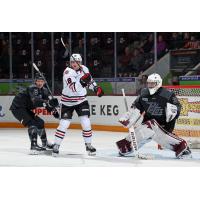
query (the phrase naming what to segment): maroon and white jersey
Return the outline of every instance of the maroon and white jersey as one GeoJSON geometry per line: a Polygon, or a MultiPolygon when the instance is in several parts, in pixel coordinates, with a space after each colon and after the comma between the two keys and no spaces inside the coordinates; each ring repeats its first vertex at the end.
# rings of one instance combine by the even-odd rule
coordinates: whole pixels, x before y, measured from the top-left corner
{"type": "MultiPolygon", "coordinates": [[[[76,71],[69,67],[68,67],[64,70],[63,77],[63,87],[61,99],[61,103],[67,106],[72,106],[77,105],[87,100],[86,98],[87,94],[87,92],[86,88],[83,87],[80,82],[80,78],[85,74],[83,73],[89,73],[89,71],[87,67],[83,65],[81,65],[81,70],[76,71]]],[[[89,87],[89,89],[93,90],[93,87],[97,85],[92,79],[93,85],[92,83],[89,87]]]]}

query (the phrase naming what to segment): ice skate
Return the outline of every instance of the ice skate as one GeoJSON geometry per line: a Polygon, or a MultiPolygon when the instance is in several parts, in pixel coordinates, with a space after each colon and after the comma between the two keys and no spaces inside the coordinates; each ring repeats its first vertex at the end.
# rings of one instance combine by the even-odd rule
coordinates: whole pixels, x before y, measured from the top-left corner
{"type": "Polygon", "coordinates": [[[179,156],[179,159],[191,159],[192,158],[192,154],[190,149],[189,148],[188,146],[187,149],[184,151],[183,151],[182,155],[179,156]]]}
{"type": "Polygon", "coordinates": [[[46,150],[46,149],[38,145],[37,143],[33,142],[31,145],[30,151],[30,155],[36,155],[40,154],[44,151],[46,150]]]}
{"type": "Polygon", "coordinates": [[[96,155],[96,149],[90,144],[92,143],[85,143],[86,149],[86,151],[89,153],[87,154],[91,156],[96,155]]]}
{"type": "Polygon", "coordinates": [[[42,141],[42,147],[46,149],[47,150],[52,150],[54,145],[54,144],[51,143],[47,141],[42,141]]]}
{"type": "Polygon", "coordinates": [[[57,157],[59,154],[59,149],[60,145],[56,144],[54,144],[53,147],[52,155],[53,157],[57,157]]]}

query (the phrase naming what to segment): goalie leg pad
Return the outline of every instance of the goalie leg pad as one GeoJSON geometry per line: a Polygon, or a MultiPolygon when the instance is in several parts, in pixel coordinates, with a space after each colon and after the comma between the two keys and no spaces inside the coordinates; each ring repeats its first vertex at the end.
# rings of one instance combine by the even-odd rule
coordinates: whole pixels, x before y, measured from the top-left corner
{"type": "MultiPolygon", "coordinates": [[[[142,147],[145,144],[151,141],[152,139],[153,134],[154,136],[154,131],[150,129],[148,129],[146,124],[141,124],[141,125],[134,129],[135,133],[136,141],[137,141],[138,149],[142,147]]],[[[126,141],[127,140],[131,142],[131,139],[130,134],[126,137],[126,141]]]]}
{"type": "Polygon", "coordinates": [[[119,154],[123,156],[127,155],[133,152],[133,149],[130,141],[128,141],[125,137],[124,139],[117,141],[116,144],[119,150],[119,154]]]}
{"type": "MultiPolygon", "coordinates": [[[[154,136],[154,131],[150,129],[147,128],[147,125],[143,124],[135,128],[135,135],[138,147],[138,149],[140,148],[145,144],[151,141],[152,139],[153,134],[154,136]]],[[[126,138],[121,140],[117,142],[116,143],[119,150],[119,154],[121,155],[125,155],[129,154],[133,152],[133,150],[131,142],[131,138],[130,133],[126,138]]]]}
{"type": "Polygon", "coordinates": [[[156,121],[157,120],[150,120],[146,122],[145,123],[149,129],[152,129],[155,133],[152,138],[155,141],[163,147],[167,149],[169,149],[175,152],[176,157],[178,158],[185,152],[188,147],[186,141],[173,134],[168,132],[161,127],[156,121]]]}

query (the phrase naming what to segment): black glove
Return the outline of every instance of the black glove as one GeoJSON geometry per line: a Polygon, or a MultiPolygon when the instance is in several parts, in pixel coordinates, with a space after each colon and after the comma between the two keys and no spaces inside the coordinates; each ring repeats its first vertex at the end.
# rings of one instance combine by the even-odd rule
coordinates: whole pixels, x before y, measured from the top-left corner
{"type": "Polygon", "coordinates": [[[94,91],[98,97],[100,97],[104,95],[103,89],[99,86],[95,86],[97,87],[94,87],[94,91]]]}
{"type": "Polygon", "coordinates": [[[53,107],[54,108],[59,106],[59,103],[57,98],[53,98],[49,100],[48,103],[50,106],[51,107],[53,107]]]}
{"type": "Polygon", "coordinates": [[[83,87],[86,87],[88,84],[89,83],[91,82],[91,77],[90,73],[86,73],[80,78],[80,82],[83,87]]]}
{"type": "Polygon", "coordinates": [[[52,113],[52,114],[57,120],[59,118],[59,114],[57,110],[54,110],[52,113]]]}

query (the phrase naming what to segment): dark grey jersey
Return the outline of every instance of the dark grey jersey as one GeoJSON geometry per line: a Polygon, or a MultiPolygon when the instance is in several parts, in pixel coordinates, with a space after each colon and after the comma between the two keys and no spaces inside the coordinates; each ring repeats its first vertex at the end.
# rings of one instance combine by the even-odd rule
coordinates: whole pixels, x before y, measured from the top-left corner
{"type": "Polygon", "coordinates": [[[171,132],[174,129],[175,121],[178,117],[180,113],[181,109],[181,106],[177,98],[173,92],[162,87],[158,89],[158,90],[155,94],[151,95],[150,94],[148,89],[146,88],[142,90],[140,95],[139,95],[135,101],[132,106],[134,106],[140,110],[141,112],[145,111],[144,122],[151,119],[155,119],[162,127],[171,132]],[[168,102],[177,106],[178,110],[177,117],[176,115],[175,119],[168,123],[166,121],[166,107],[168,102]]]}
{"type": "Polygon", "coordinates": [[[28,87],[22,92],[21,92],[15,96],[11,105],[10,109],[12,110],[20,108],[25,108],[29,110],[31,110],[37,107],[43,107],[43,103],[46,102],[47,102],[49,93],[46,87],[40,88],[36,87],[36,85],[32,85],[28,87]]]}

